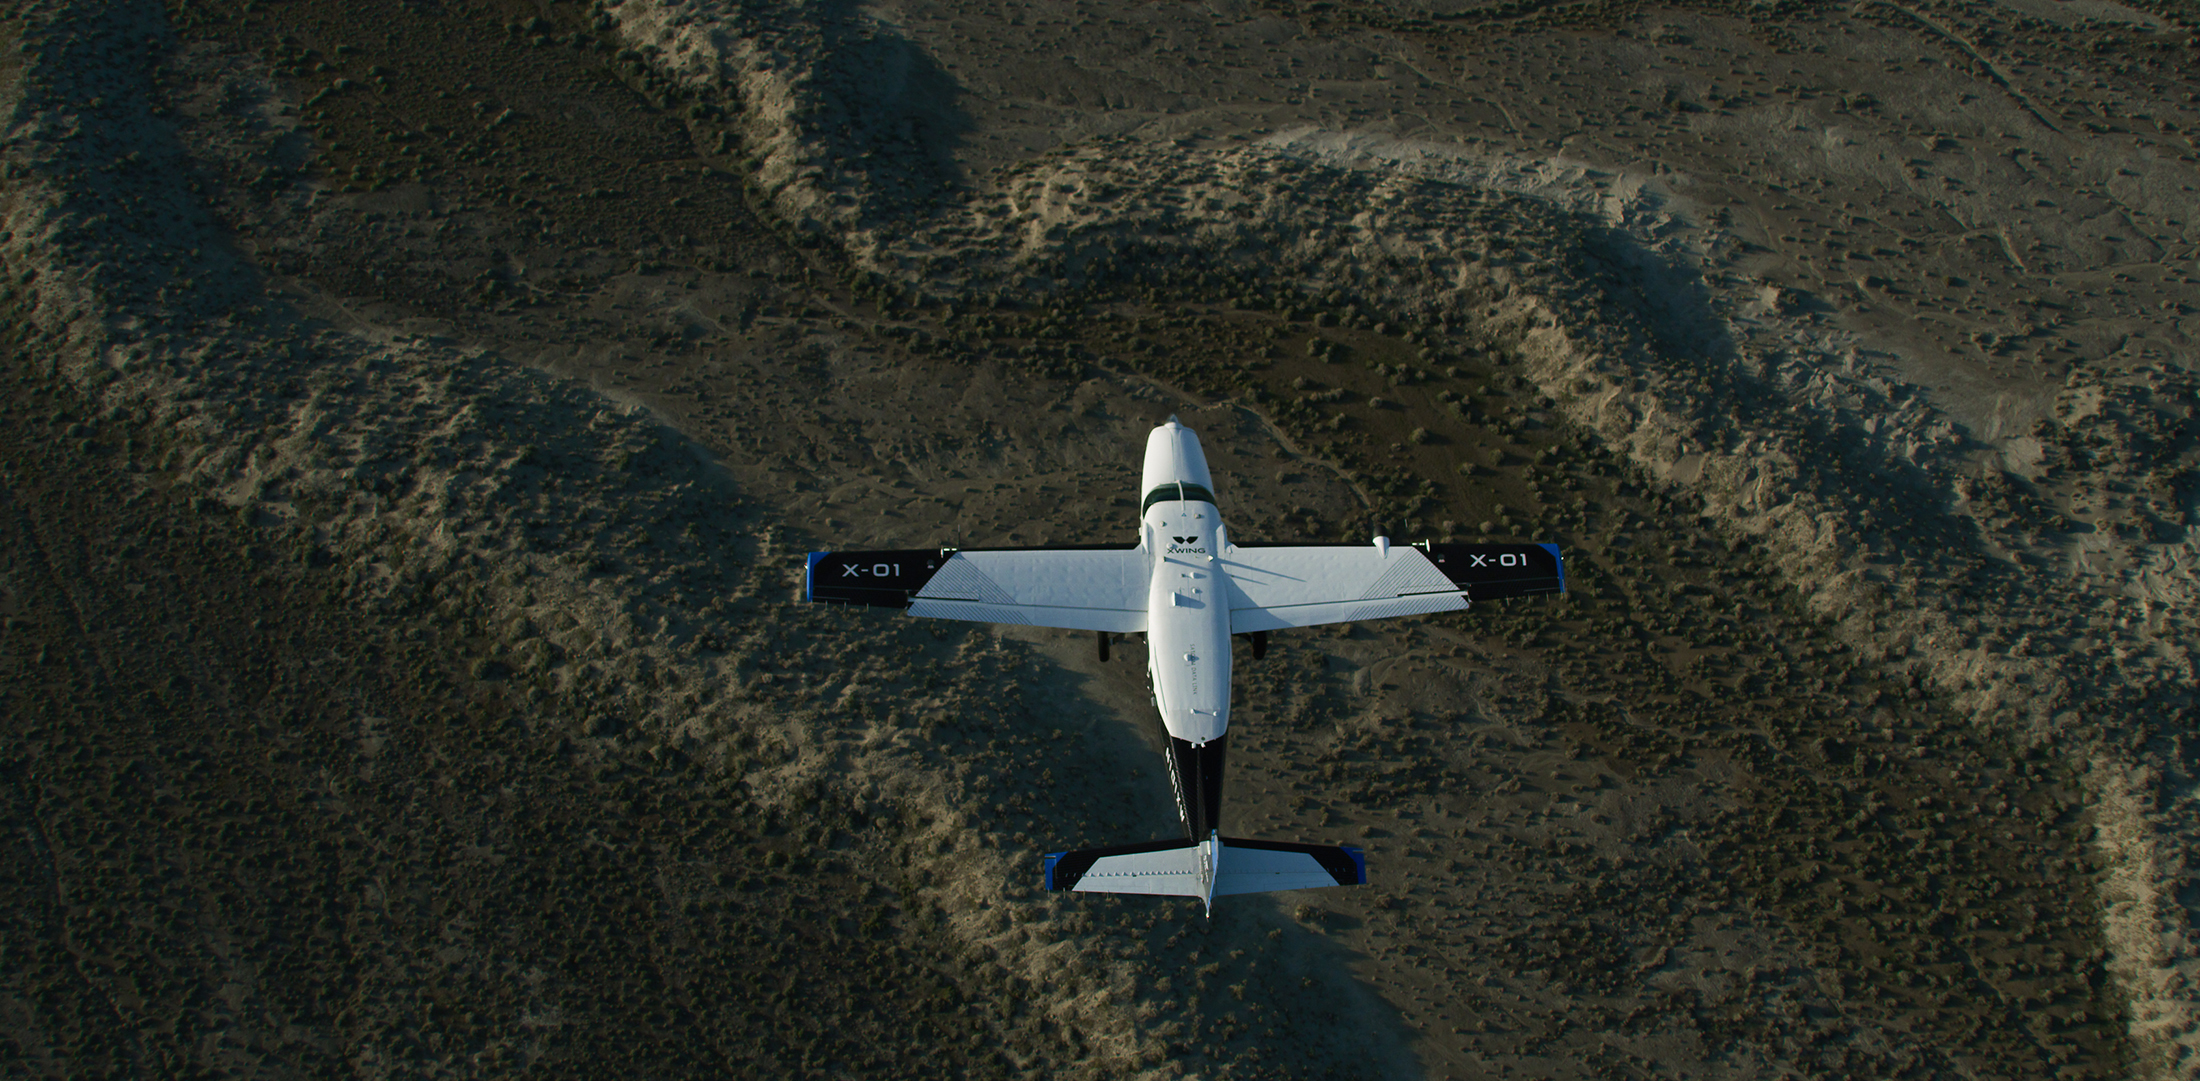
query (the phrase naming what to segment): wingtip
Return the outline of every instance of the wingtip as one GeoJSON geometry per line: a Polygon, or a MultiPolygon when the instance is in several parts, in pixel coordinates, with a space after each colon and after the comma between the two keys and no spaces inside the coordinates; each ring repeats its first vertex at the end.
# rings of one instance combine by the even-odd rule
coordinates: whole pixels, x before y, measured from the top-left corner
{"type": "Polygon", "coordinates": [[[1356,881],[1349,883],[1339,883],[1345,885],[1363,885],[1367,883],[1366,861],[1364,851],[1357,846],[1347,845],[1338,846],[1349,856],[1354,865],[1356,873],[1356,881]]]}

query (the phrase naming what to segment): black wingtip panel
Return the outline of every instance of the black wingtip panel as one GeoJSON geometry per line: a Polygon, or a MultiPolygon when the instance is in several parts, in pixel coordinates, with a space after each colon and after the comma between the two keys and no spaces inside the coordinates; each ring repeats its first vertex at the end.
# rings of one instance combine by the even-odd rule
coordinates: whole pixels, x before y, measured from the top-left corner
{"type": "Polygon", "coordinates": [[[806,577],[806,597],[812,602],[898,608],[908,608],[915,594],[924,587],[950,555],[936,548],[930,549],[862,552],[810,552],[806,577]]]}
{"type": "Polygon", "coordinates": [[[1436,544],[1428,547],[1429,557],[1454,584],[1466,590],[1470,599],[1476,601],[1565,592],[1564,566],[1557,545],[1546,543],[1495,543],[1487,544],[1436,544]]]}

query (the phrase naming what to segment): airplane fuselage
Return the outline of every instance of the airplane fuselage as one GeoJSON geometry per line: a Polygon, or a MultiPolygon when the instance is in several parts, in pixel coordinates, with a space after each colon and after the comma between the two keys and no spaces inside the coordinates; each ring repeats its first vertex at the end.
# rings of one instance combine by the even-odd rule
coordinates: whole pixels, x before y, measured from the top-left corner
{"type": "Polygon", "coordinates": [[[1192,543],[1170,543],[1156,558],[1149,597],[1148,660],[1156,705],[1170,734],[1198,745],[1223,736],[1229,719],[1232,662],[1226,574],[1218,560],[1206,554],[1214,549],[1212,534],[1218,512],[1212,503],[1173,501],[1154,505],[1148,512],[1146,528],[1164,542],[1198,531],[1192,543]]]}
{"type": "Polygon", "coordinates": [[[1232,655],[1229,577],[1220,558],[1228,539],[1211,492],[1212,481],[1196,435],[1172,420],[1149,436],[1142,483],[1142,541],[1151,565],[1146,631],[1153,700],[1169,737],[1173,787],[1189,837],[1202,840],[1219,828],[1220,799],[1231,696],[1232,655]]]}

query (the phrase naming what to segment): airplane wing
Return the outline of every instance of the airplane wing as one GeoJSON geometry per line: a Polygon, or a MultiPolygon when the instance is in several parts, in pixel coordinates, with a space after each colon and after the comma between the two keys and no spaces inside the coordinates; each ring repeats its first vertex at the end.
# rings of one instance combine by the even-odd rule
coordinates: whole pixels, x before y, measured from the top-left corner
{"type": "Polygon", "coordinates": [[[1276,546],[1238,544],[1220,560],[1230,580],[1232,632],[1240,633],[1466,609],[1470,599],[1490,599],[1564,591],[1563,565],[1555,544],[1440,544],[1378,548],[1373,545],[1276,546]]]}
{"type": "Polygon", "coordinates": [[[1004,549],[928,549],[864,552],[818,552],[809,554],[805,595],[814,602],[904,608],[915,616],[1134,634],[1146,630],[1149,572],[1146,553],[1133,545],[1004,549]]]}

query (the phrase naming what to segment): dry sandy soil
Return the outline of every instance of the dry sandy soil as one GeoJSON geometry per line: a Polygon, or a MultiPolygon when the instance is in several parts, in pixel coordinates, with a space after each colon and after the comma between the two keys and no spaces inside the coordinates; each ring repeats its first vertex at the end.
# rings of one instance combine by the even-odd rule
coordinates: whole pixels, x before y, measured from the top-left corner
{"type": "Polygon", "coordinates": [[[474,0],[36,0],[0,17],[0,766],[8,851],[0,934],[0,1065],[9,1076],[2191,1077],[2200,1074],[2194,629],[2200,13],[2187,3],[1370,4],[814,3],[474,0]],[[1118,541],[1132,528],[1139,439],[1172,412],[1202,433],[1234,531],[1247,539],[1514,536],[1563,544],[1573,592],[1446,617],[1279,635],[1266,661],[1240,656],[1232,831],[1366,847],[1370,886],[1197,906],[1037,891],[1040,852],[1168,835],[1176,827],[1136,649],[1100,663],[1088,637],[800,605],[807,549],[1118,541]]]}

